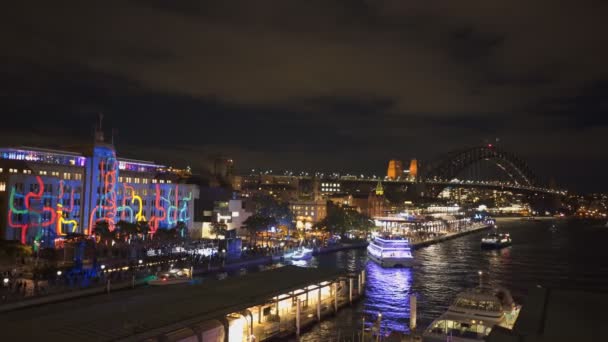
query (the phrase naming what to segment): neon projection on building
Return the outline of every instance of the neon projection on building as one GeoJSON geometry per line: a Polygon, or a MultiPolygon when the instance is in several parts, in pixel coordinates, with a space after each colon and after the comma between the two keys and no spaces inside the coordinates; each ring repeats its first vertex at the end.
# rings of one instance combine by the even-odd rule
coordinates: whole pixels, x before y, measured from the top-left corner
{"type": "Polygon", "coordinates": [[[48,227],[55,223],[57,214],[55,209],[45,204],[52,200],[52,195],[45,195],[45,191],[44,184],[40,176],[36,176],[37,186],[35,191],[30,191],[25,195],[17,193],[13,185],[9,198],[9,202],[8,225],[12,228],[21,229],[21,234],[20,241],[25,244],[27,241],[27,232],[30,227],[48,227]],[[16,207],[16,202],[20,202],[21,209],[16,207]],[[16,199],[24,199],[22,201],[16,199]]]}
{"type": "Polygon", "coordinates": [[[180,222],[190,224],[193,201],[192,185],[149,182],[139,182],[140,177],[151,178],[164,173],[157,165],[128,160],[124,161],[117,160],[114,149],[107,145],[96,145],[92,156],[82,157],[68,153],[56,153],[50,150],[41,152],[35,151],[0,149],[0,159],[13,159],[39,163],[68,165],[78,169],[84,176],[78,179],[61,179],[56,176],[17,174],[10,175],[7,196],[7,226],[6,239],[19,239],[23,244],[45,240],[48,244],[54,238],[73,233],[82,233],[93,236],[96,223],[102,221],[108,222],[110,229],[114,230],[118,221],[122,220],[133,223],[148,221],[151,235],[159,229],[173,228],[180,222]],[[118,175],[120,171],[129,172],[143,172],[134,183],[118,182],[118,175]]]}

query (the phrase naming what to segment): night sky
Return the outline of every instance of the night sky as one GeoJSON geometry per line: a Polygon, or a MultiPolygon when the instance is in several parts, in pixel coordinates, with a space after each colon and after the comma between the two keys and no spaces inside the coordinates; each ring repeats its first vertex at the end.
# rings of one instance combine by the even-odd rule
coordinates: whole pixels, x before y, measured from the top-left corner
{"type": "Polygon", "coordinates": [[[106,130],[116,129],[118,155],[184,166],[203,167],[212,155],[223,154],[235,158],[237,168],[318,169],[384,174],[389,158],[432,160],[453,149],[501,139],[498,145],[525,158],[537,173],[575,191],[608,191],[608,114],[608,50],[606,38],[607,1],[528,1],[284,0],[196,1],[192,0],[50,1],[3,1],[0,13],[0,145],[66,146],[90,141],[98,113],[103,111],[106,130]]]}

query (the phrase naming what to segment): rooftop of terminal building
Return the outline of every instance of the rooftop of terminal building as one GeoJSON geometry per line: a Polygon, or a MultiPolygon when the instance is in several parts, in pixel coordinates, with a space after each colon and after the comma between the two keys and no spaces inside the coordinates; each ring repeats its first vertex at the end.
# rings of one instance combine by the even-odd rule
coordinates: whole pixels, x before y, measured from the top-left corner
{"type": "Polygon", "coordinates": [[[273,297],[346,275],[343,271],[332,269],[301,268],[294,266],[286,266],[262,272],[252,273],[242,277],[230,278],[222,281],[222,286],[218,286],[217,281],[205,281],[201,284],[186,284],[145,288],[134,291],[121,291],[106,295],[100,295],[40,306],[0,314],[0,327],[4,327],[2,337],[11,340],[87,341],[106,341],[130,338],[140,340],[154,334],[162,333],[162,329],[175,329],[175,325],[186,324],[189,320],[200,321],[212,319],[270,301],[273,297]],[[35,323],[36,329],[32,328],[35,323]]]}

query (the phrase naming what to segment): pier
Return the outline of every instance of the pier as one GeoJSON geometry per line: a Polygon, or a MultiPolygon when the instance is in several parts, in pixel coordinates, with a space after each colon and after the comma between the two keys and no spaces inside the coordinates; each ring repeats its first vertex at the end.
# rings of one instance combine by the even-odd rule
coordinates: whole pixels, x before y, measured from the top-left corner
{"type": "Polygon", "coordinates": [[[486,224],[474,227],[464,230],[453,232],[427,239],[419,241],[415,241],[415,240],[411,242],[412,247],[416,248],[420,248],[428,246],[444,241],[456,238],[462,236],[485,230],[492,227],[492,225],[484,225],[486,224]]]}
{"type": "Polygon", "coordinates": [[[199,337],[205,341],[258,341],[298,334],[305,328],[334,314],[341,308],[351,304],[362,296],[365,283],[365,271],[356,274],[326,269],[311,269],[287,266],[281,268],[218,281],[177,285],[151,286],[140,291],[124,291],[39,306],[0,314],[0,319],[3,336],[8,340],[116,341],[197,341],[199,337]],[[35,316],[37,329],[32,329],[32,320],[35,316]]]}

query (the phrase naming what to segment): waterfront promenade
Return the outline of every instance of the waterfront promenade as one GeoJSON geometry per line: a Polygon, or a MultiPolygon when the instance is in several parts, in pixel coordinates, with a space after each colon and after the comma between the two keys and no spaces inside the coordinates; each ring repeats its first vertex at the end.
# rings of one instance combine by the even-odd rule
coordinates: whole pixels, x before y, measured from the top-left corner
{"type": "Polygon", "coordinates": [[[193,337],[205,332],[194,328],[204,326],[215,331],[219,328],[223,332],[210,341],[223,341],[225,334],[232,340],[242,340],[246,336],[254,334],[258,340],[298,333],[303,326],[321,320],[325,315],[336,312],[340,307],[348,304],[360,297],[365,277],[361,274],[350,274],[332,269],[315,269],[288,266],[271,270],[228,279],[220,282],[216,281],[176,285],[149,287],[139,291],[120,291],[101,296],[94,296],[19,310],[0,314],[0,328],[3,332],[3,337],[10,340],[107,341],[123,340],[152,341],[164,340],[175,332],[188,333],[193,337]],[[36,317],[36,329],[32,329],[32,317],[36,317]]]}

